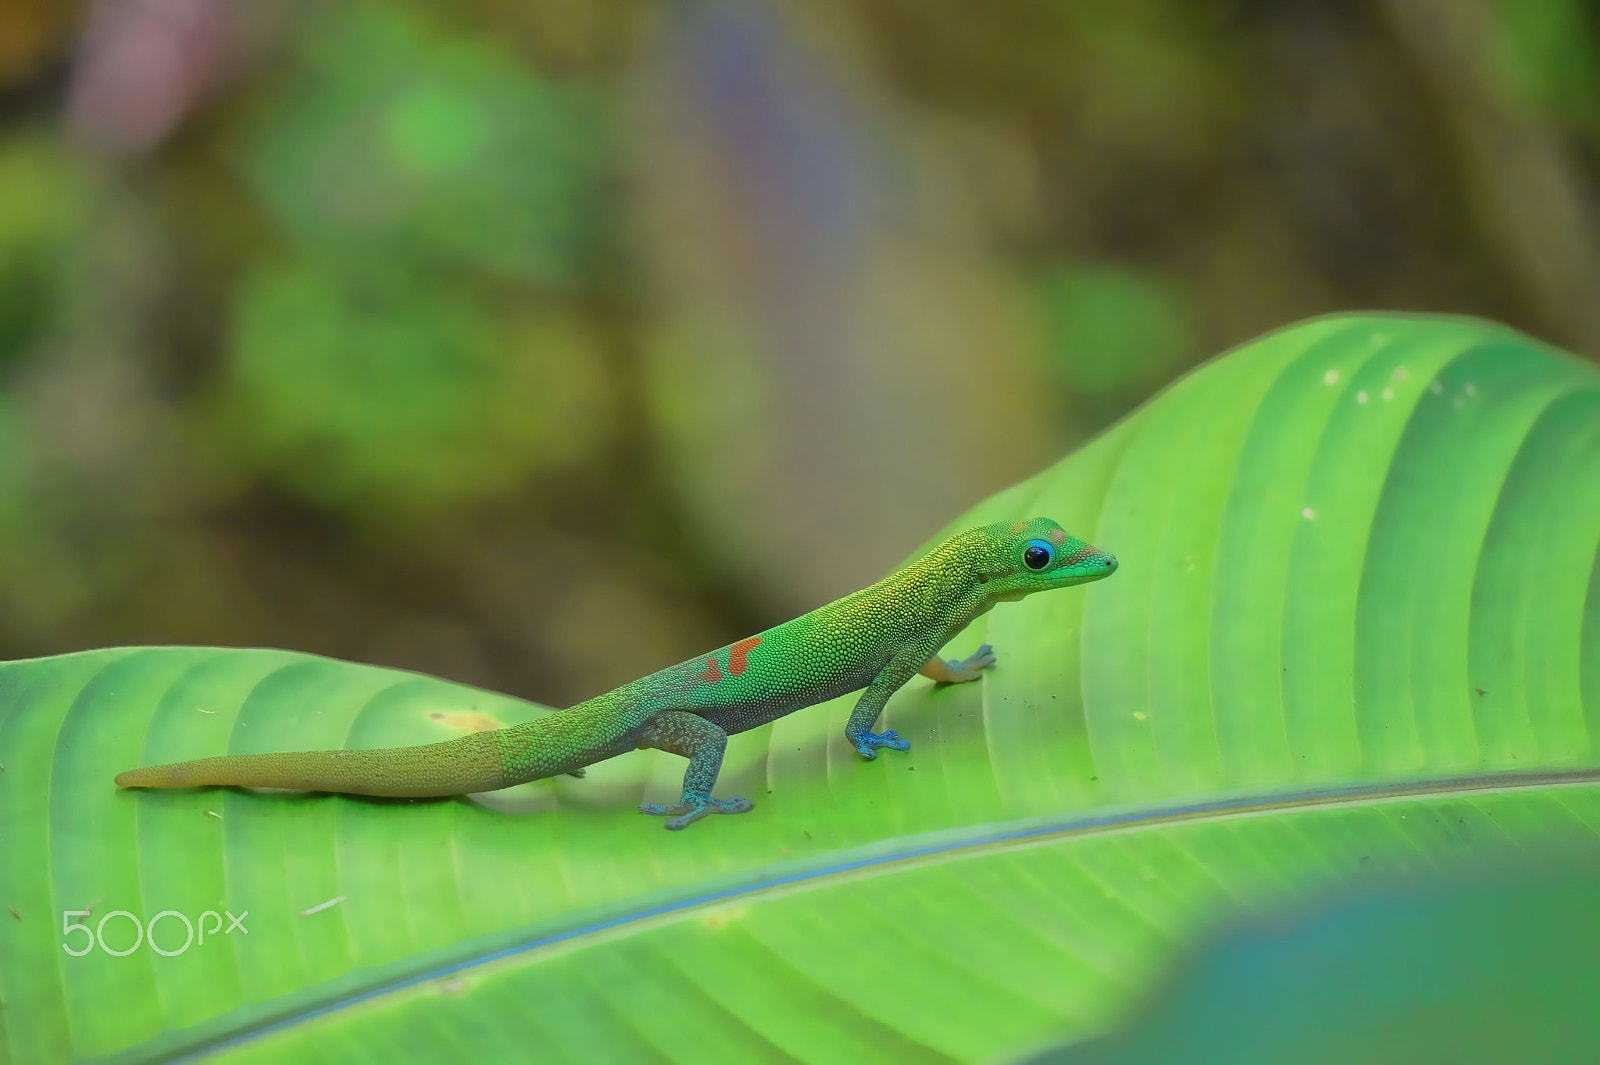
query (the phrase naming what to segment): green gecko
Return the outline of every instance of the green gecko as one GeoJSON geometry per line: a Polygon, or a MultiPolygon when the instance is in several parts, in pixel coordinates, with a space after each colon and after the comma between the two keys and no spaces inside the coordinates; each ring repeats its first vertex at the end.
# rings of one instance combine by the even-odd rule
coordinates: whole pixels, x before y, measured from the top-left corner
{"type": "Polygon", "coordinates": [[[846,724],[845,736],[861,756],[872,761],[880,747],[904,751],[911,745],[894,731],[872,732],[889,697],[918,673],[942,684],[972,681],[996,661],[988,644],[964,660],[943,660],[935,654],[947,641],[999,602],[1102,579],[1118,569],[1115,557],[1066,533],[1054,520],[1037,518],[976,527],[959,533],[874,585],[731,645],[667,668],[539,720],[431,744],[403,748],[227,755],[130,770],[114,778],[123,788],[240,785],[385,796],[442,796],[489,791],[560,774],[577,774],[587,765],[637,749],[655,747],[689,759],[678,804],[640,803],[641,813],[670,816],[664,827],[677,830],[711,813],[742,814],[754,807],[747,798],[712,798],[728,737],[807,706],[864,688],[846,724]]]}

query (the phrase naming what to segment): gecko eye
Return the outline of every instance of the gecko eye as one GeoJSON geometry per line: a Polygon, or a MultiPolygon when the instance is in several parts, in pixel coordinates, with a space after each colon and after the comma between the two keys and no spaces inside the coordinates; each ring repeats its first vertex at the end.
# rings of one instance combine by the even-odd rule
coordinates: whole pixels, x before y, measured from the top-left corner
{"type": "Polygon", "coordinates": [[[1028,541],[1023,554],[1024,564],[1030,569],[1037,571],[1045,568],[1053,561],[1054,550],[1050,544],[1043,540],[1036,539],[1028,541]]]}

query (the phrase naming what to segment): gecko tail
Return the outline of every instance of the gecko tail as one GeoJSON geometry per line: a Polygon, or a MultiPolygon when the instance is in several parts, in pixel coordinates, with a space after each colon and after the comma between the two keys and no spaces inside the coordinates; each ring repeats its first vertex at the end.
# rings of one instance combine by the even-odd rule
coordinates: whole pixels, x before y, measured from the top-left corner
{"type": "Polygon", "coordinates": [[[500,737],[494,730],[427,745],[388,749],[338,750],[217,756],[133,769],[117,774],[114,783],[125,788],[168,788],[235,785],[396,797],[445,796],[495,790],[516,782],[507,778],[502,758],[500,737]]]}

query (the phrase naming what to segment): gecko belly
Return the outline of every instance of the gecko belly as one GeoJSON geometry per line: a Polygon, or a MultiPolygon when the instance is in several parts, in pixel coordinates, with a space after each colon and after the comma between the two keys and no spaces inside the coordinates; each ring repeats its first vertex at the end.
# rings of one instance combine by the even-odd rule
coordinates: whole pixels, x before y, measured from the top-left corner
{"type": "Polygon", "coordinates": [[[697,700],[691,710],[722,728],[731,735],[757,727],[802,708],[860,690],[870,684],[882,667],[880,663],[871,662],[852,670],[842,670],[838,674],[797,685],[783,685],[774,690],[741,693],[727,692],[724,698],[697,700]]]}

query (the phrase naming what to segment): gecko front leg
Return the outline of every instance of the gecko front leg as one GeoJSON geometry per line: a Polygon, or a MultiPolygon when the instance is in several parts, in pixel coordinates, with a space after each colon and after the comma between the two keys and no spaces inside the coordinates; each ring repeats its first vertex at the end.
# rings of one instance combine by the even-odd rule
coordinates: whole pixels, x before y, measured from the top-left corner
{"type": "Polygon", "coordinates": [[[891,695],[926,666],[929,660],[928,647],[908,648],[895,655],[861,695],[848,720],[845,731],[847,737],[858,753],[869,760],[876,759],[876,749],[885,748],[903,751],[909,749],[910,743],[893,729],[878,733],[871,731],[891,695]]]}

